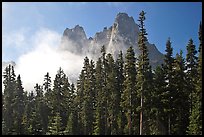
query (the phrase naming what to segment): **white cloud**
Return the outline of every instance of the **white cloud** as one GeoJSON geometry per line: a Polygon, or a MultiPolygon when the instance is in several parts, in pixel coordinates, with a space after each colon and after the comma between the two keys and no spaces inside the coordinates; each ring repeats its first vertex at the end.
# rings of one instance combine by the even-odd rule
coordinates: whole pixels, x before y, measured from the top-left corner
{"type": "Polygon", "coordinates": [[[61,37],[61,35],[54,31],[46,29],[42,29],[37,32],[36,32],[31,40],[28,44],[29,44],[33,45],[34,49],[31,51],[21,56],[20,57],[16,63],[16,74],[20,74],[21,76],[23,85],[26,90],[30,90],[33,89],[34,85],[37,83],[41,84],[43,83],[44,75],[48,72],[49,72],[52,78],[52,83],[54,79],[58,69],[61,67],[67,75],[71,81],[71,82],[75,82],[76,78],[78,78],[79,73],[82,68],[83,63],[83,59],[84,57],[74,54],[68,51],[61,51],[57,49],[60,43],[61,37]]]}

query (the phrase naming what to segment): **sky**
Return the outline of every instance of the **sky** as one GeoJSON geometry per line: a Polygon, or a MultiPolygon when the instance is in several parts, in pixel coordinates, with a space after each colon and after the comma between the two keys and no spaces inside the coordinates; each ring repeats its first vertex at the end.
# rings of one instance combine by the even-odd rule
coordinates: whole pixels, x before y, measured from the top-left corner
{"type": "Polygon", "coordinates": [[[72,28],[78,24],[83,27],[86,33],[87,37],[93,37],[96,32],[103,30],[104,27],[111,27],[118,12],[126,12],[128,15],[133,17],[136,23],[139,23],[137,22],[139,12],[143,10],[147,13],[145,23],[149,42],[156,45],[160,52],[165,53],[165,44],[169,36],[171,39],[173,48],[176,54],[181,48],[185,52],[185,48],[190,38],[194,39],[194,43],[198,45],[198,29],[199,23],[202,19],[202,2],[38,2],[2,2],[2,12],[3,48],[3,60],[7,61],[12,60],[16,61],[20,56],[33,48],[31,45],[24,45],[26,40],[30,39],[36,31],[42,28],[47,28],[62,34],[65,28],[72,28]]]}
{"type": "MultiPolygon", "coordinates": [[[[72,28],[77,25],[82,26],[86,32],[87,38],[94,36],[96,32],[102,31],[104,27],[110,27],[113,23],[116,16],[119,12],[124,12],[133,17],[136,23],[138,23],[138,15],[143,9],[146,13],[145,27],[148,34],[148,41],[156,46],[161,53],[165,53],[166,40],[170,37],[171,39],[174,55],[182,50],[183,50],[185,58],[186,46],[190,38],[192,38],[197,48],[199,43],[198,38],[198,30],[200,21],[202,21],[202,2],[2,2],[2,61],[15,61],[19,66],[18,73],[24,73],[24,81],[26,81],[30,72],[26,72],[26,70],[42,65],[44,67],[44,71],[39,74],[43,76],[47,68],[54,68],[48,71],[53,71],[53,77],[59,64],[60,65],[65,67],[75,63],[76,67],[74,69],[79,68],[76,74],[77,74],[81,68],[83,57],[77,56],[70,53],[65,57],[55,51],[60,42],[63,32],[67,28],[72,28]],[[59,60],[63,58],[67,60],[77,58],[74,62],[70,61],[67,65],[67,61],[62,61],[61,65],[59,60]],[[53,59],[48,62],[49,58],[53,59]],[[53,63],[56,67],[53,67],[53,63]]],[[[36,72],[36,78],[34,82],[38,81],[37,77],[39,72],[36,72]]],[[[73,70],[68,74],[74,74],[73,70]]],[[[41,71],[37,67],[36,70],[41,71]]]]}

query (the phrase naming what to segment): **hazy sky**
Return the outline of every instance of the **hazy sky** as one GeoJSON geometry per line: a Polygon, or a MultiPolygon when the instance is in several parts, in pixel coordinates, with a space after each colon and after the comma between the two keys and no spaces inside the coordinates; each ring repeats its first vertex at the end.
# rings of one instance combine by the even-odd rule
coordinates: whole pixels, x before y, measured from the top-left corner
{"type": "Polygon", "coordinates": [[[3,22],[2,26],[3,32],[3,60],[7,61],[12,60],[17,60],[20,55],[24,54],[33,48],[33,44],[29,45],[27,41],[32,38],[33,34],[42,28],[46,28],[55,31],[61,35],[66,28],[73,28],[77,24],[81,25],[85,30],[87,37],[94,36],[95,33],[102,30],[105,26],[110,27],[113,23],[118,12],[126,12],[130,16],[132,16],[137,24],[137,22],[139,11],[143,10],[147,12],[145,21],[149,42],[156,45],[160,52],[164,53],[166,41],[170,36],[175,53],[182,49],[183,49],[185,54],[185,48],[190,38],[194,40],[195,44],[198,45],[198,29],[199,23],[202,19],[202,2],[64,2],[39,2],[2,2],[3,22]]]}

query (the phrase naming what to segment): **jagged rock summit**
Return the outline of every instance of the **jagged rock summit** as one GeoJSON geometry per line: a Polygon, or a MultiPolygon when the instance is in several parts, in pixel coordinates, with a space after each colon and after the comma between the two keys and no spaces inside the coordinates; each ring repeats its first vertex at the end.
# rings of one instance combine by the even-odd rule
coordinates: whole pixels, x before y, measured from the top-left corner
{"type": "MultiPolygon", "coordinates": [[[[107,52],[113,54],[114,57],[117,57],[118,54],[121,49],[125,55],[127,49],[131,46],[133,46],[137,58],[140,53],[138,45],[139,27],[135,22],[133,18],[127,15],[129,14],[125,13],[118,13],[114,21],[113,25],[108,28],[106,27],[100,32],[96,32],[96,33],[93,37],[87,38],[84,30],[82,26],[77,25],[73,28],[72,29],[66,28],[64,32],[62,37],[62,41],[60,47],[61,50],[68,50],[72,52],[77,54],[88,55],[92,56],[93,59],[97,59],[100,54],[100,50],[103,45],[105,45],[107,52]]],[[[149,42],[146,42],[149,53],[150,64],[151,64],[153,68],[154,68],[162,63],[163,63],[164,55],[160,52],[158,50],[154,44],[150,44],[149,42]]]]}

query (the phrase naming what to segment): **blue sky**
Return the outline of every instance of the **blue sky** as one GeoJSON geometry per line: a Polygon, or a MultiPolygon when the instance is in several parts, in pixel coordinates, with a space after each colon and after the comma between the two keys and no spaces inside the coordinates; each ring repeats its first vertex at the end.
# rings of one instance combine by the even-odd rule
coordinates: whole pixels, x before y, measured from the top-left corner
{"type": "Polygon", "coordinates": [[[85,2],[58,2],[54,3],[48,2],[15,2],[2,2],[2,37],[3,41],[2,46],[2,57],[3,61],[16,60],[23,54],[33,49],[34,44],[29,45],[29,41],[36,32],[42,28],[46,28],[54,31],[62,35],[64,30],[67,28],[72,28],[78,24],[83,27],[86,33],[87,37],[93,36],[97,32],[103,30],[104,27],[110,27],[113,23],[116,15],[120,12],[126,12],[128,15],[133,17],[137,24],[138,14],[143,10],[148,13],[146,15],[145,25],[148,35],[148,39],[150,43],[154,43],[156,45],[160,52],[165,53],[165,45],[169,36],[171,38],[174,55],[181,49],[183,50],[185,55],[186,46],[190,38],[193,39],[196,46],[198,45],[198,31],[199,23],[202,19],[202,2],[126,2],[85,2]]]}

